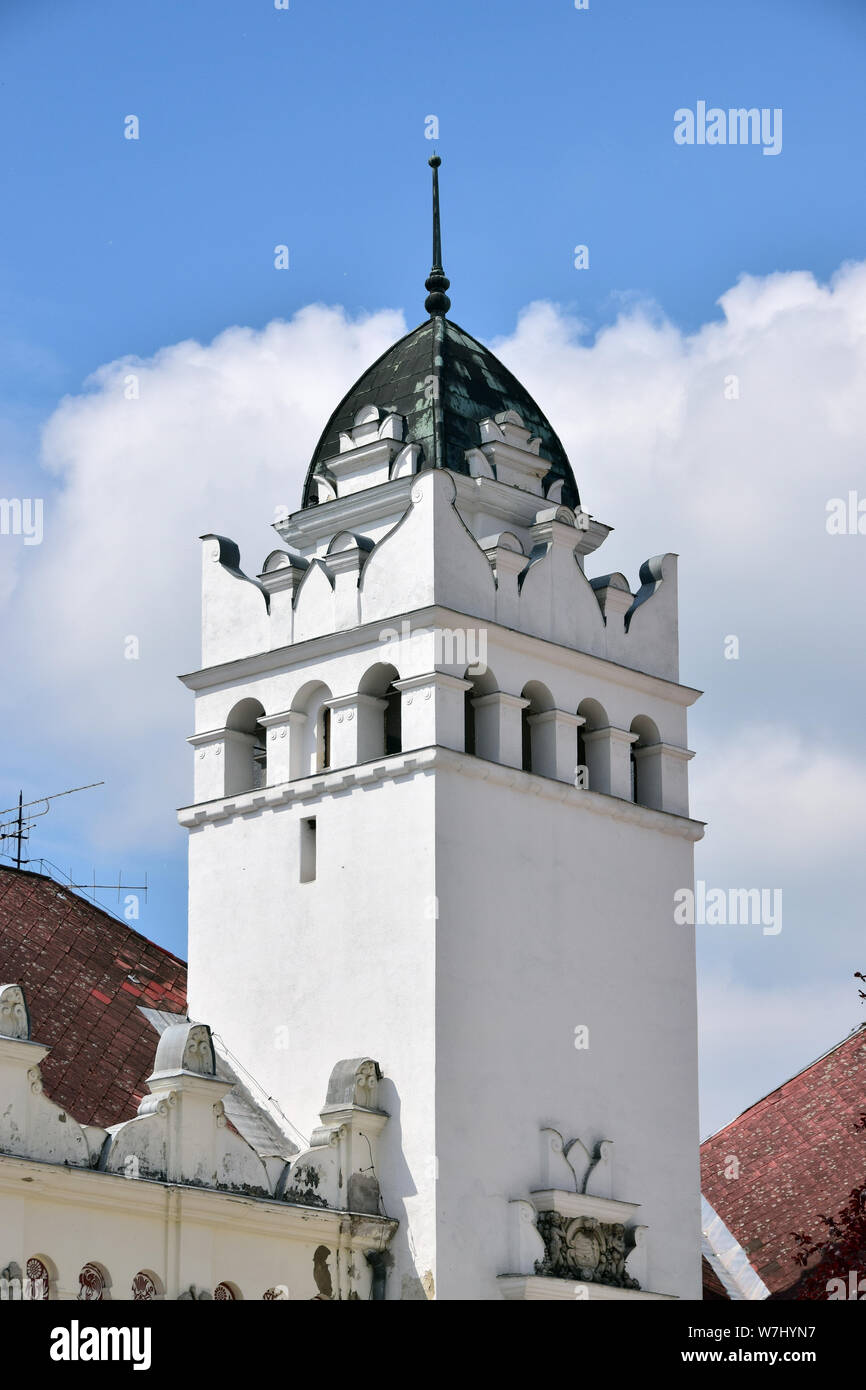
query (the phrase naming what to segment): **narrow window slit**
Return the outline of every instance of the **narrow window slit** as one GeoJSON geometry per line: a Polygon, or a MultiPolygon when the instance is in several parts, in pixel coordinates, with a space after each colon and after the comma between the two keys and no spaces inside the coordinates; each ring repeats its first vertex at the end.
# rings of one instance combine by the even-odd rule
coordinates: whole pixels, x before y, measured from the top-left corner
{"type": "Polygon", "coordinates": [[[317,862],[316,818],[301,819],[300,826],[300,882],[312,882],[316,878],[317,862]]]}

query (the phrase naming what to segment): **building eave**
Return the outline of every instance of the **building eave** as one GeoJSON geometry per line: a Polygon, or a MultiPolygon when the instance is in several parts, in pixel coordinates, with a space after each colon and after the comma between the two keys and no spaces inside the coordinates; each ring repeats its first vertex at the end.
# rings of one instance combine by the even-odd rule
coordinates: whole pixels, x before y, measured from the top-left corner
{"type": "Polygon", "coordinates": [[[233,685],[242,679],[305,666],[323,658],[362,646],[366,642],[379,643],[383,624],[399,619],[408,621],[414,629],[455,627],[465,623],[482,625],[506,646],[522,649],[532,656],[556,655],[562,665],[591,677],[614,680],[650,696],[655,695],[684,707],[692,706],[703,694],[701,690],[628,666],[499,624],[487,617],[437,605],[431,605],[382,618],[348,629],[325,634],[243,658],[198,669],[177,677],[189,690],[199,692],[233,685]]]}

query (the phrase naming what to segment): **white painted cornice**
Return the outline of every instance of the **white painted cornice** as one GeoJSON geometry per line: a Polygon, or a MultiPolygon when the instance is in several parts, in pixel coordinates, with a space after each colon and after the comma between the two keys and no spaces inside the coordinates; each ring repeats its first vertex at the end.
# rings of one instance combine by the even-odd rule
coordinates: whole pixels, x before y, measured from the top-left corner
{"type": "Polygon", "coordinates": [[[619,1288],[598,1283],[573,1281],[544,1276],[524,1275],[502,1275],[496,1279],[503,1298],[510,1301],[537,1301],[566,1300],[571,1302],[594,1301],[620,1301],[631,1302],[644,1301],[675,1300],[675,1295],[619,1288]]]}
{"type": "Polygon", "coordinates": [[[415,475],[393,480],[323,503],[300,510],[281,521],[273,523],[274,528],[285,541],[299,548],[311,547],[345,529],[355,531],[388,519],[393,512],[395,524],[410,506],[410,491],[415,479],[415,475]]]}
{"type": "Polygon", "coordinates": [[[430,747],[376,759],[347,768],[324,772],[263,788],[187,806],[178,810],[179,823],[189,829],[295,802],[302,803],[345,792],[355,786],[363,786],[415,775],[430,775],[442,769],[491,782],[495,785],[515,787],[528,793],[613,819],[639,825],[695,842],[703,836],[704,824],[690,818],[649,808],[618,797],[603,794],[439,746],[430,747]]]}
{"type": "Polygon", "coordinates": [[[180,1222],[238,1228],[254,1233],[265,1233],[307,1243],[316,1238],[335,1240],[341,1236],[352,1249],[384,1249],[399,1223],[391,1218],[295,1204],[271,1198],[260,1198],[215,1189],[160,1182],[144,1178],[135,1179],[94,1169],[68,1167],[0,1154],[0,1191],[18,1200],[53,1201],[81,1211],[116,1211],[180,1222]]]}
{"type": "Polygon", "coordinates": [[[412,633],[438,628],[449,629],[468,625],[488,629],[500,646],[526,654],[530,658],[543,657],[577,674],[611,681],[684,707],[691,706],[703,694],[700,690],[538,637],[498,624],[490,619],[434,605],[320,636],[238,660],[219,664],[179,676],[186,688],[196,691],[212,690],[234,685],[241,680],[275,671],[287,672],[299,667],[305,667],[323,658],[378,642],[379,633],[398,618],[410,622],[412,633]]]}
{"type": "Polygon", "coordinates": [[[545,1189],[531,1192],[530,1199],[537,1211],[552,1211],[567,1218],[587,1216],[604,1223],[626,1225],[634,1219],[639,1209],[638,1204],[586,1194],[555,1189],[545,1189]]]}

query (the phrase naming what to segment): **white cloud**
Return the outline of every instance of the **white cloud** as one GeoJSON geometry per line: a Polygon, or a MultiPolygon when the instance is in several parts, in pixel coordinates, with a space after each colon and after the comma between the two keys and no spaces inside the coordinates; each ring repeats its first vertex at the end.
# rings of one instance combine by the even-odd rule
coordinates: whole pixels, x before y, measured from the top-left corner
{"type": "MultiPolygon", "coordinates": [[[[120,847],[133,835],[157,844],[173,825],[172,805],[188,796],[190,773],[183,740],[191,725],[191,701],[172,677],[198,664],[198,534],[215,530],[239,540],[245,567],[254,574],[274,541],[268,526],[278,505],[298,506],[303,473],[319,432],[344,389],[406,328],[400,314],[388,311],[353,322],[340,310],[312,306],[261,331],[231,327],[208,345],[185,341],[142,361],[128,359],[100,368],[80,395],[62,400],[44,432],[43,465],[54,480],[46,495],[45,542],[20,554],[18,585],[6,604],[7,655],[17,673],[1,696],[7,712],[25,705],[44,762],[111,778],[98,842],[120,847]],[[129,634],[140,638],[140,661],[124,661],[123,642],[129,634]],[[124,398],[127,375],[139,378],[139,400],[124,398]]],[[[744,279],[721,298],[723,317],[688,336],[647,306],[630,306],[592,342],[578,323],[547,303],[529,306],[509,339],[494,346],[546,410],[570,452],[586,507],[618,529],[597,558],[597,568],[622,568],[635,579],[639,560],[668,547],[682,553],[684,630],[693,646],[705,631],[730,631],[731,615],[770,614],[778,641],[788,650],[827,639],[833,621],[857,628],[860,586],[856,576],[866,538],[825,536],[824,502],[858,484],[866,414],[866,265],[853,265],[822,287],[806,273],[744,279]],[[740,380],[740,400],[725,400],[724,381],[733,372],[740,380]],[[832,599],[831,623],[815,619],[832,599]]],[[[846,749],[791,779],[792,750],[777,750],[796,799],[814,818],[826,843],[834,811],[826,786],[840,777],[852,802],[858,791],[843,767],[846,749]]],[[[753,814],[759,791],[722,787],[718,771],[706,781],[722,819],[753,814]]],[[[750,664],[771,691],[780,679],[772,658],[752,646],[750,664]]]]}
{"type": "Polygon", "coordinates": [[[859,852],[866,815],[866,764],[852,757],[850,751],[821,747],[799,730],[768,725],[743,728],[713,742],[696,762],[691,787],[693,801],[708,820],[713,859],[749,866],[757,861],[783,868],[828,865],[859,852]]]}
{"type": "Polygon", "coordinates": [[[574,466],[585,506],[618,529],[599,561],[630,572],[656,536],[660,545],[700,556],[705,571],[718,561],[717,583],[735,583],[734,564],[747,564],[752,578],[793,564],[797,547],[824,540],[825,499],[864,482],[862,443],[866,429],[866,263],[844,266],[826,287],[805,272],[743,278],[719,300],[723,317],[686,336],[650,308],[636,306],[591,341],[580,323],[544,303],[529,306],[512,335],[493,346],[539,400],[562,437],[574,466]],[[725,399],[726,378],[738,378],[739,399],[725,399]]]}
{"type": "Polygon", "coordinates": [[[278,540],[269,527],[278,506],[298,507],[305,469],[323,423],[352,381],[406,328],[400,314],[386,311],[352,322],[339,310],[312,305],[289,322],[273,322],[260,332],[231,327],[206,346],[190,341],[163,349],[149,360],[124,359],[97,370],[82,394],[62,400],[44,430],[43,467],[57,480],[46,494],[44,543],[24,551],[18,544],[18,585],[8,602],[6,656],[17,677],[2,687],[7,712],[27,709],[42,758],[68,768],[72,759],[89,776],[106,777],[112,785],[82,815],[96,814],[95,837],[107,849],[142,836],[158,842],[173,832],[173,806],[188,798],[191,762],[183,740],[192,727],[190,699],[173,677],[199,664],[199,534],[213,530],[241,541],[243,561],[254,574],[278,540]],[[139,638],[140,660],[124,659],[124,638],[139,638]],[[138,399],[126,399],[129,376],[138,378],[138,399]]]}

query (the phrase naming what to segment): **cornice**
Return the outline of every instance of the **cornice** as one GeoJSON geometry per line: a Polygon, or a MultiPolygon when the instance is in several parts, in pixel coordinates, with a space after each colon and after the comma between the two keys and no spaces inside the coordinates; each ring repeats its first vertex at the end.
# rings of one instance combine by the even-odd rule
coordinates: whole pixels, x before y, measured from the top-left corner
{"type": "Polygon", "coordinates": [[[512,650],[523,648],[532,656],[537,653],[577,672],[615,682],[685,707],[692,706],[703,692],[695,688],[586,652],[500,624],[492,619],[437,605],[430,606],[380,618],[346,630],[324,634],[293,644],[181,675],[178,679],[192,691],[210,690],[233,685],[245,678],[307,666],[318,659],[362,646],[367,642],[376,642],[384,626],[406,619],[413,630],[480,625],[495,633],[501,645],[512,650]]]}
{"type": "Polygon", "coordinates": [[[692,841],[703,838],[704,823],[674,813],[655,810],[618,797],[603,794],[436,745],[427,747],[238,794],[183,807],[178,810],[178,823],[189,829],[297,802],[301,803],[342,793],[349,789],[417,775],[430,775],[439,770],[451,771],[506,787],[514,787],[533,795],[624,822],[646,826],[659,832],[692,841]]]}
{"type": "Polygon", "coordinates": [[[578,1298],[590,1301],[622,1301],[626,1302],[676,1300],[675,1295],[638,1290],[618,1288],[598,1283],[567,1280],[545,1276],[506,1274],[498,1277],[497,1282],[503,1298],[510,1301],[545,1301],[566,1300],[574,1303],[578,1298]]]}
{"type": "Polygon", "coordinates": [[[19,1200],[51,1200],[70,1204],[73,1210],[104,1211],[167,1218],[170,1211],[172,1220],[236,1227],[309,1241],[317,1230],[332,1237],[344,1235],[358,1249],[383,1249],[399,1223],[390,1218],[298,1204],[215,1189],[160,1182],[145,1178],[133,1179],[95,1169],[70,1167],[0,1153],[0,1190],[19,1200]]]}

